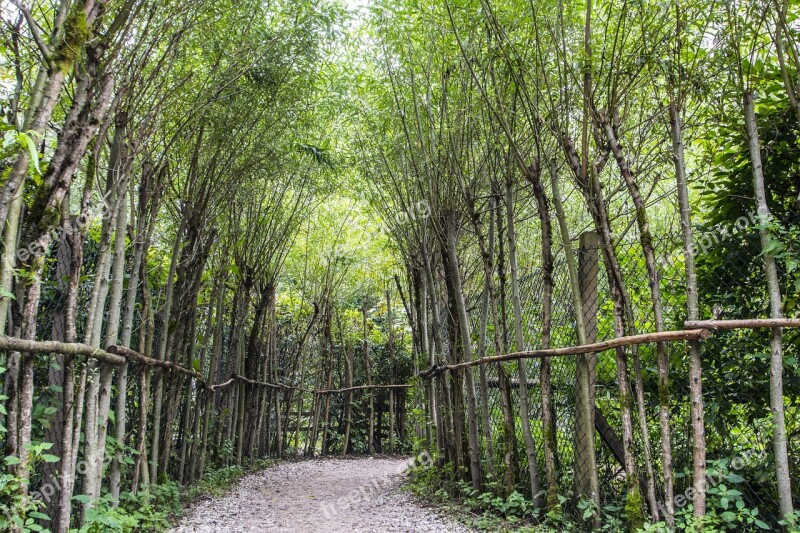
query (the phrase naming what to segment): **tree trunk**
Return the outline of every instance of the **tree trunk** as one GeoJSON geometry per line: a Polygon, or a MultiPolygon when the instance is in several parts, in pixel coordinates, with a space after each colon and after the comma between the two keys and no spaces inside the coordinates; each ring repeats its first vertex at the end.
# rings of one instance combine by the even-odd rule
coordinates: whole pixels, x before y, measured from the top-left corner
{"type": "MultiPolygon", "coordinates": [[[[128,216],[126,197],[126,191],[122,190],[120,194],[120,208],[117,218],[112,276],[113,283],[109,305],[109,318],[107,328],[105,346],[116,345],[118,341],[123,291],[123,283],[125,260],[125,241],[128,216]]],[[[117,399],[115,409],[115,438],[118,447],[124,446],[126,434],[126,418],[127,380],[128,366],[126,362],[117,371],[117,399]]],[[[110,482],[110,489],[113,505],[117,507],[120,491],[121,477],[122,453],[119,447],[111,464],[110,482]]],[[[103,472],[97,472],[101,477],[103,472]]],[[[137,265],[131,265],[135,269],[137,265]]]]}
{"type": "MultiPolygon", "coordinates": [[[[593,354],[588,354],[577,357],[577,381],[575,453],[576,495],[592,500],[599,507],[599,482],[597,470],[594,435],[594,402],[592,374],[593,363],[597,357],[593,354]]],[[[587,344],[588,340],[584,311],[584,301],[577,261],[574,254],[559,189],[557,163],[553,160],[550,167],[553,202],[557,218],[569,276],[575,316],[578,345],[587,344]]]]}
{"type": "MultiPolygon", "coordinates": [[[[611,122],[607,119],[602,122],[607,138],[621,174],[626,184],[636,210],[636,217],[649,283],[656,333],[665,331],[662,306],[659,275],[657,270],[655,252],[644,200],[623,152],[611,122]]],[[[637,349],[633,350],[635,370],[637,401],[647,477],[647,497],[653,520],[659,520],[655,488],[655,478],[650,449],[649,435],[644,403],[643,381],[641,375],[641,366],[637,349]]],[[[660,382],[668,383],[669,363],[665,342],[656,343],[658,372],[660,382]]],[[[629,328],[634,330],[627,332],[635,334],[634,319],[630,298],[626,295],[625,304],[629,328]]],[[[672,479],[671,472],[664,477],[672,479]]],[[[666,439],[671,438],[667,432],[666,439]]],[[[667,405],[667,418],[669,414],[667,405]]],[[[668,441],[667,446],[672,446],[668,441]]]]}
{"type": "MultiPolygon", "coordinates": [[[[531,429],[531,421],[529,407],[528,381],[526,363],[525,359],[519,359],[518,366],[520,413],[523,435],[528,464],[528,469],[531,486],[531,496],[537,509],[541,508],[540,482],[539,478],[538,459],[531,429]]],[[[506,205],[508,252],[511,275],[512,301],[516,347],[518,351],[525,350],[525,345],[523,335],[523,321],[520,297],[516,248],[516,237],[514,223],[514,212],[512,184],[509,180],[506,184],[506,205]]]]}
{"type": "MultiPolygon", "coordinates": [[[[224,325],[225,291],[224,276],[220,274],[212,301],[216,306],[214,318],[214,328],[211,360],[208,369],[207,380],[212,383],[216,381],[217,377],[220,358],[222,353],[224,325]]],[[[208,448],[208,437],[210,426],[211,412],[215,409],[216,401],[216,391],[210,391],[206,398],[199,458],[197,469],[197,478],[202,479],[204,474],[208,448]]]]}
{"type": "MultiPolygon", "coordinates": [[[[365,299],[363,303],[362,310],[363,342],[365,369],[367,384],[372,386],[372,381],[370,365],[369,340],[367,325],[367,300],[365,299]]],[[[375,426],[374,389],[367,390],[369,397],[369,415],[368,438],[368,452],[371,456],[374,452],[374,432],[375,426]]]]}
{"type": "MultiPolygon", "coordinates": [[[[341,452],[342,456],[347,454],[350,436],[352,416],[352,391],[346,394],[344,410],[345,426],[343,442],[341,452]]],[[[345,388],[351,388],[353,385],[353,353],[345,343],[342,347],[345,353],[345,363],[346,367],[345,378],[345,388]]]]}
{"type": "MultiPolygon", "coordinates": [[[[494,220],[495,198],[491,197],[490,202],[489,223],[488,232],[489,244],[486,253],[488,257],[484,255],[484,289],[481,298],[478,353],[478,359],[486,356],[490,295],[490,290],[492,270],[491,263],[494,252],[494,220]]],[[[488,381],[486,365],[479,365],[479,379],[481,395],[481,421],[483,436],[487,452],[487,471],[492,480],[496,480],[495,464],[495,456],[492,432],[492,422],[488,402],[488,381]]]]}
{"type": "MultiPolygon", "coordinates": [[[[470,327],[463,296],[460,268],[456,250],[456,243],[455,212],[450,212],[447,217],[446,237],[448,261],[453,287],[454,305],[456,309],[458,326],[461,337],[461,345],[464,362],[473,361],[470,327]]],[[[468,440],[471,478],[473,489],[477,491],[482,491],[482,483],[479,428],[473,369],[469,368],[464,372],[467,398],[468,440]]]]}
{"type": "MultiPolygon", "coordinates": [[[[693,242],[688,183],[686,172],[682,134],[683,127],[677,102],[673,99],[669,105],[673,158],[676,172],[677,190],[680,212],[685,263],[687,300],[687,320],[697,320],[699,316],[697,281],[695,269],[695,251],[693,242]]],[[[690,399],[690,411],[693,440],[693,515],[700,517],[705,516],[706,480],[706,453],[702,383],[702,371],[700,341],[688,341],[690,361],[689,377],[690,385],[689,395],[690,399]]],[[[668,422],[662,415],[661,420],[662,432],[669,429],[668,422]]],[[[674,505],[672,500],[668,500],[666,514],[671,515],[675,512],[669,508],[674,505]]],[[[668,401],[665,390],[661,392],[660,401],[662,405],[668,401]]],[[[666,452],[662,441],[662,455],[666,452]]]]}
{"type": "MultiPolygon", "coordinates": [[[[753,90],[749,88],[744,91],[744,111],[756,202],[759,219],[759,231],[764,269],[770,301],[770,318],[777,319],[783,318],[782,300],[779,280],[775,257],[769,250],[772,238],[767,226],[771,217],[766,194],[760,148],[760,143],[753,101],[753,90]]],[[[781,327],[771,328],[770,391],[770,406],[772,413],[773,443],[773,451],[775,458],[778,498],[782,517],[792,514],[793,510],[785,415],[783,384],[783,348],[781,327]]]]}
{"type": "MultiPolygon", "coordinates": [[[[539,215],[541,238],[542,305],[541,320],[541,349],[550,349],[552,317],[553,277],[552,232],[550,210],[541,179],[539,163],[526,174],[528,180],[532,185],[539,215]]],[[[550,366],[550,358],[543,358],[540,362],[540,376],[544,456],[545,460],[547,483],[547,509],[555,510],[559,507],[558,494],[556,429],[550,366]]]]}
{"type": "MultiPolygon", "coordinates": [[[[74,453],[73,442],[75,432],[80,433],[80,421],[76,415],[75,374],[75,364],[74,357],[66,357],[64,364],[64,377],[63,392],[65,400],[63,406],[64,426],[62,434],[61,453],[61,488],[53,520],[55,533],[64,533],[69,529],[71,505],[74,482],[75,464],[72,459],[74,453]]],[[[76,342],[76,321],[78,297],[78,289],[83,258],[83,236],[82,229],[78,228],[75,219],[65,229],[67,233],[66,245],[70,247],[70,265],[65,308],[66,309],[64,338],[65,342],[76,342]]]]}
{"type": "MultiPolygon", "coordinates": [[[[41,294],[41,276],[43,272],[45,256],[52,243],[52,230],[58,222],[61,204],[71,184],[77,165],[82,158],[111,97],[111,84],[108,78],[96,85],[92,83],[98,65],[92,60],[78,78],[74,101],[64,127],[59,136],[58,146],[43,180],[43,184],[26,221],[26,229],[23,233],[25,242],[30,242],[31,257],[22,267],[27,269],[30,277],[25,287],[20,287],[18,301],[23,303],[19,330],[22,338],[32,340],[36,339],[36,320],[41,294]]],[[[29,483],[30,467],[27,448],[31,441],[31,422],[34,380],[33,354],[19,355],[12,353],[12,357],[20,360],[18,399],[19,405],[14,414],[18,419],[16,452],[20,461],[16,469],[17,475],[22,478],[21,493],[27,495],[29,483]]],[[[12,424],[8,423],[11,435],[12,424]]]]}
{"type": "MultiPolygon", "coordinates": [[[[518,476],[517,467],[519,463],[517,456],[517,444],[512,399],[508,376],[503,364],[497,364],[498,372],[498,382],[501,395],[501,404],[503,415],[505,452],[504,457],[505,468],[504,481],[507,496],[515,490],[515,480],[518,476]]],[[[499,353],[507,353],[507,341],[508,337],[506,303],[506,274],[504,244],[504,230],[502,210],[499,206],[501,196],[498,185],[493,184],[493,194],[496,199],[495,204],[495,214],[497,222],[498,264],[499,299],[500,313],[495,310],[493,314],[495,331],[494,333],[496,349],[499,353]]]]}
{"type": "MultiPolygon", "coordinates": [[[[185,226],[185,217],[182,217],[176,233],[171,254],[171,262],[165,289],[165,301],[160,320],[162,331],[159,332],[159,342],[156,354],[156,359],[163,361],[166,355],[169,327],[172,308],[174,286],[180,247],[185,226]]],[[[150,456],[150,471],[149,475],[151,482],[158,484],[159,455],[161,436],[161,422],[164,387],[164,372],[159,370],[156,374],[155,392],[153,406],[153,423],[150,456]]]]}

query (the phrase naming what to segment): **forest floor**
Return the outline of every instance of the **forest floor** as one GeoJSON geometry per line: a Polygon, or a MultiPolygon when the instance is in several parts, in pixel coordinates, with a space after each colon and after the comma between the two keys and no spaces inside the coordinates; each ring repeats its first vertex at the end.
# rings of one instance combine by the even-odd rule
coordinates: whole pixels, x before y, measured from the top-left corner
{"type": "Polygon", "coordinates": [[[405,477],[404,471],[412,459],[394,458],[375,458],[343,459],[326,458],[284,463],[245,476],[227,495],[192,504],[173,533],[206,532],[261,532],[265,531],[298,532],[468,532],[464,526],[427,508],[400,487],[405,477]]]}

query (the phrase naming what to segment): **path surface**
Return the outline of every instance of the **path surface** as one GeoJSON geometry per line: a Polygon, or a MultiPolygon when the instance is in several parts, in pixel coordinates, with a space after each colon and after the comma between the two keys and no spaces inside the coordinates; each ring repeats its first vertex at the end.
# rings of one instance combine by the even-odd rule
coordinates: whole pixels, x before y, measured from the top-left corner
{"type": "Polygon", "coordinates": [[[468,529],[416,503],[413,497],[398,488],[404,476],[400,473],[410,461],[396,458],[333,459],[328,458],[290,463],[284,463],[247,476],[225,497],[201,502],[188,509],[185,517],[172,533],[207,532],[441,532],[467,533],[468,529]]]}

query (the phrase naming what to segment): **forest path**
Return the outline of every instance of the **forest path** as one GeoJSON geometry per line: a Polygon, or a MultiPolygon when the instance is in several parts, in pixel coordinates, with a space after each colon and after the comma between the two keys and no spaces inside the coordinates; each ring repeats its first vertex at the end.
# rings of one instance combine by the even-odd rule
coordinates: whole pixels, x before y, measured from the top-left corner
{"type": "Polygon", "coordinates": [[[190,507],[173,533],[206,532],[442,532],[468,532],[468,529],[419,505],[411,496],[399,489],[404,476],[403,471],[410,463],[412,459],[384,458],[337,459],[325,458],[296,462],[284,463],[246,476],[224,497],[203,501],[190,507]]]}

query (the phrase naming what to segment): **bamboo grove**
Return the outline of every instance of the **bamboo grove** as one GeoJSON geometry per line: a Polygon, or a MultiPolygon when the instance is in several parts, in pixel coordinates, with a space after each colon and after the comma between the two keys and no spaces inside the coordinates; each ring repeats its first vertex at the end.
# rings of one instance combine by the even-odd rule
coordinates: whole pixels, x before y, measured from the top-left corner
{"type": "Polygon", "coordinates": [[[364,152],[369,174],[378,180],[380,201],[402,212],[424,203],[430,216],[393,225],[391,231],[407,263],[415,302],[410,315],[420,359],[427,361],[435,378],[426,384],[427,420],[437,431],[429,437],[443,460],[471,484],[465,494],[481,494],[488,485],[505,497],[521,487],[541,520],[575,512],[593,527],[640,529],[646,523],[672,528],[766,529],[793,522],[797,487],[793,444],[797,338],[791,330],[751,331],[705,341],[695,338],[683,344],[655,342],[576,356],[569,364],[555,358],[436,372],[437,365],[456,366],[487,354],[585,344],[600,339],[670,331],[702,318],[781,318],[795,312],[797,189],[796,173],[797,119],[796,9],[781,2],[455,2],[383,3],[374,9],[383,94],[370,87],[374,111],[392,110],[392,119],[367,120],[364,152]],[[764,459],[749,472],[765,482],[748,484],[746,500],[731,513],[718,476],[741,454],[759,449],[764,459]],[[757,506],[764,520],[741,516],[738,510],[757,506]],[[744,397],[729,389],[758,380],[744,397]],[[609,513],[623,520],[603,523],[609,513]]]}
{"type": "Polygon", "coordinates": [[[191,487],[219,469],[299,456],[427,452],[436,461],[412,474],[434,494],[524,500],[524,518],[553,529],[752,530],[796,527],[800,455],[798,340],[796,318],[800,279],[800,9],[788,0],[739,1],[383,0],[372,2],[149,0],[11,0],[0,7],[2,31],[0,226],[3,230],[0,272],[0,437],[4,458],[0,481],[0,528],[12,530],[102,530],[110,515],[135,517],[126,530],[166,527],[142,518],[170,489],[191,487]],[[569,348],[597,343],[597,352],[569,348]]]}

